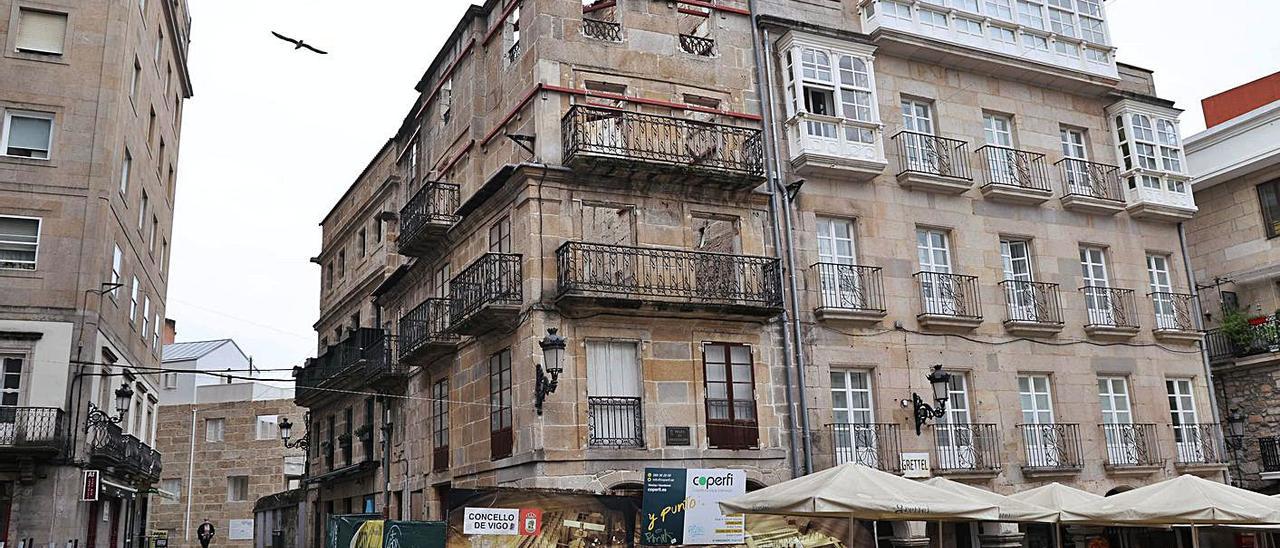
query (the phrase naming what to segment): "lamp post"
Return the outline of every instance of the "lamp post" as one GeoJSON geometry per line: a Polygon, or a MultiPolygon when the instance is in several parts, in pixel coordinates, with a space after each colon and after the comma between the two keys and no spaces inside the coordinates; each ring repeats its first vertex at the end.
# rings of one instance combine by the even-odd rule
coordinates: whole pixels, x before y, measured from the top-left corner
{"type": "Polygon", "coordinates": [[[913,392],[911,400],[900,400],[903,407],[913,409],[916,430],[918,436],[922,434],[922,427],[929,420],[943,417],[946,412],[946,406],[949,396],[949,385],[952,375],[944,370],[942,364],[934,365],[932,370],[926,377],[932,388],[934,400],[934,405],[930,405],[917,393],[913,392]]]}
{"type": "Polygon", "coordinates": [[[563,354],[566,347],[566,339],[557,334],[557,328],[547,328],[547,335],[539,343],[543,353],[543,363],[537,366],[535,393],[535,405],[538,415],[542,415],[543,409],[543,403],[548,395],[554,393],[558,386],[558,377],[563,372],[562,364],[563,354]]]}
{"type": "Polygon", "coordinates": [[[127,382],[122,382],[121,386],[114,391],[116,416],[111,416],[91,402],[89,404],[89,411],[86,421],[85,432],[88,433],[91,429],[105,426],[109,424],[117,424],[123,421],[124,415],[128,410],[131,404],[134,392],[127,382]]]}
{"type": "Polygon", "coordinates": [[[1247,417],[1238,409],[1231,409],[1226,420],[1227,428],[1223,438],[1225,446],[1231,453],[1231,460],[1233,471],[1230,478],[1233,485],[1239,487],[1243,485],[1243,473],[1241,465],[1241,452],[1243,448],[1244,430],[1247,417]]]}
{"type": "Polygon", "coordinates": [[[280,436],[286,448],[291,449],[296,448],[307,449],[309,442],[309,432],[301,437],[291,442],[292,430],[293,425],[287,417],[282,417],[279,424],[280,436]]]}

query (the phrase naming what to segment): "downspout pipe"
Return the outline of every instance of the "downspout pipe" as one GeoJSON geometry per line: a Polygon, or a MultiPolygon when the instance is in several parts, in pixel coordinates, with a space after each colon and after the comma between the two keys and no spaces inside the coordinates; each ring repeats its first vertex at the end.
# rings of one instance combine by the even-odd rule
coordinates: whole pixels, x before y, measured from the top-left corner
{"type": "MultiPolygon", "coordinates": [[[[763,120],[763,144],[765,151],[765,164],[766,186],[769,197],[769,212],[774,244],[774,255],[780,262],[783,258],[783,240],[779,220],[780,201],[782,197],[775,189],[779,187],[778,174],[772,153],[774,142],[772,138],[773,127],[772,110],[769,94],[766,59],[761,47],[761,39],[755,0],[748,0],[748,10],[750,14],[753,58],[756,69],[755,90],[760,101],[763,120]]],[[[802,466],[796,450],[801,445],[792,375],[792,370],[794,366],[792,332],[789,326],[789,312],[784,300],[781,322],[784,374],[788,427],[788,451],[792,477],[801,477],[808,468],[809,456],[804,454],[805,466],[802,466]]],[[[786,272],[778,268],[777,279],[779,291],[784,292],[786,272]]],[[[803,398],[801,398],[799,416],[804,417],[803,398]]]]}
{"type": "MultiPolygon", "coordinates": [[[[1185,224],[1180,222],[1177,227],[1180,249],[1188,284],[1193,297],[1191,301],[1194,318],[1194,326],[1199,332],[1204,332],[1203,315],[1200,302],[1199,289],[1192,266],[1186,241],[1185,224]]],[[[1210,406],[1215,424],[1223,424],[1221,413],[1218,403],[1216,385],[1212,372],[1207,341],[1202,338],[1199,343],[1202,364],[1209,393],[1210,406]]],[[[1217,429],[1219,447],[1226,447],[1224,431],[1217,429]]],[[[1224,473],[1224,481],[1230,484],[1230,466],[1224,473]]]]}
{"type": "MultiPolygon", "coordinates": [[[[783,205],[784,230],[786,242],[787,278],[789,285],[792,310],[791,320],[794,333],[800,414],[801,432],[804,455],[804,470],[806,474],[813,473],[813,456],[812,437],[807,407],[806,386],[806,371],[807,365],[803,348],[804,337],[800,317],[800,307],[795,256],[793,209],[793,203],[787,190],[779,178],[774,177],[775,191],[783,205]]],[[[772,161],[775,171],[780,172],[782,163],[776,127],[772,122],[767,135],[772,143],[772,161]]],[[[766,81],[765,96],[769,99],[763,102],[768,108],[772,120],[773,106],[771,93],[773,88],[772,72],[765,64],[766,81]]],[[[763,34],[766,61],[773,58],[772,42],[767,29],[763,34]]]]}

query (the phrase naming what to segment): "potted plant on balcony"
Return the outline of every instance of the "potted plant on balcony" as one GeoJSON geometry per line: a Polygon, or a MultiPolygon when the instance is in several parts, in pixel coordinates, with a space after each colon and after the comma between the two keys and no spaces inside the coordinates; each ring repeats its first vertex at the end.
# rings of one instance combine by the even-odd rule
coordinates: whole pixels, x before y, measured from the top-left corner
{"type": "Polygon", "coordinates": [[[350,433],[343,433],[338,435],[338,443],[341,447],[346,448],[351,446],[352,442],[352,437],[350,433]]]}
{"type": "Polygon", "coordinates": [[[366,424],[360,426],[355,429],[355,435],[363,442],[367,442],[370,438],[372,431],[371,425],[366,424]]]}
{"type": "Polygon", "coordinates": [[[1254,332],[1251,323],[1239,309],[1232,309],[1225,312],[1221,321],[1221,331],[1232,344],[1234,352],[1237,356],[1243,355],[1252,344],[1254,339],[1254,332]]]}

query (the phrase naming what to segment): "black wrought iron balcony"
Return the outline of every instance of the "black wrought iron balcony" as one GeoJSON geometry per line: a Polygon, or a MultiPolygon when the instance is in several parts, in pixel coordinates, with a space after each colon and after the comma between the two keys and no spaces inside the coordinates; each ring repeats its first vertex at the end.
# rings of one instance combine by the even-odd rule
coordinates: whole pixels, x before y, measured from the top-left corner
{"type": "Polygon", "coordinates": [[[711,57],[715,55],[715,43],[714,39],[684,34],[679,34],[679,42],[681,51],[698,56],[711,57]]]}
{"type": "Polygon", "coordinates": [[[972,187],[972,176],[967,142],[959,140],[940,137],[935,135],[902,130],[891,138],[896,147],[899,164],[899,171],[897,178],[900,184],[909,188],[928,191],[952,194],[960,194],[972,187]]]}
{"type": "Polygon", "coordinates": [[[398,324],[398,361],[403,362],[428,358],[453,350],[459,340],[459,336],[449,330],[449,316],[450,298],[428,298],[401,318],[398,324]]]}
{"type": "Polygon", "coordinates": [[[977,150],[986,168],[987,178],[981,190],[984,196],[989,199],[1034,205],[1047,201],[1052,194],[1047,163],[1043,154],[992,145],[986,145],[977,150]]]}
{"type": "Polygon", "coordinates": [[[1219,328],[1207,331],[1205,340],[1210,352],[1210,359],[1214,361],[1228,361],[1234,359],[1273,353],[1280,353],[1280,317],[1272,316],[1262,321],[1229,329],[1219,328]]]}
{"type": "Polygon", "coordinates": [[[1062,471],[1077,470],[1082,467],[1083,458],[1078,424],[1042,423],[1040,424],[1021,424],[1017,426],[1021,434],[1024,451],[1024,471],[1062,471]]]}
{"type": "Polygon", "coordinates": [[[119,474],[146,483],[152,483],[158,480],[162,470],[160,453],[132,435],[125,434],[119,424],[102,423],[89,428],[87,441],[91,463],[97,466],[109,467],[119,474]]]}
{"type": "Polygon", "coordinates": [[[858,423],[835,423],[826,425],[831,438],[834,466],[851,462],[897,474],[901,469],[901,448],[899,432],[899,426],[894,424],[858,423]]]}
{"type": "Polygon", "coordinates": [[[582,303],[612,307],[618,306],[632,308],[642,304],[650,304],[668,311],[712,311],[745,315],[772,316],[782,307],[777,258],[613,245],[568,241],[557,250],[559,299],[564,306],[582,303]]]}
{"type": "Polygon", "coordinates": [[[815,309],[815,313],[819,319],[844,319],[856,321],[877,321],[886,315],[885,297],[882,276],[882,269],[878,267],[819,262],[811,266],[817,276],[817,285],[819,292],[819,300],[815,309]]]}
{"type": "Polygon", "coordinates": [[[1116,468],[1133,468],[1162,466],[1164,461],[1161,455],[1156,426],[1152,424],[1100,424],[1107,450],[1107,465],[1116,468]]]}
{"type": "Polygon", "coordinates": [[[1126,204],[1119,177],[1119,167],[1111,165],[1071,158],[1065,158],[1055,163],[1060,169],[1063,182],[1063,192],[1062,201],[1065,208],[1084,212],[1102,214],[1113,214],[1125,209],[1126,204]]]}
{"type": "Polygon", "coordinates": [[[63,410],[56,408],[34,407],[0,407],[0,454],[20,454],[41,455],[47,457],[55,456],[65,450],[67,427],[63,410]]]}
{"type": "Polygon", "coordinates": [[[583,35],[587,37],[605,41],[622,42],[622,34],[621,25],[615,22],[593,19],[584,17],[582,29],[583,35]]]}
{"type": "Polygon", "coordinates": [[[522,50],[521,43],[517,41],[511,45],[505,53],[505,58],[508,64],[514,63],[518,58],[522,50]]]}
{"type": "Polygon", "coordinates": [[[1018,280],[1006,280],[999,283],[1006,304],[1007,316],[1005,323],[1006,328],[1013,332],[1021,331],[1034,333],[1038,332],[1049,333],[1060,331],[1064,325],[1058,284],[1018,280]]]}
{"type": "Polygon", "coordinates": [[[1194,323],[1194,295],[1166,292],[1154,292],[1148,294],[1153,306],[1155,325],[1154,333],[1157,338],[1169,339],[1199,340],[1203,336],[1194,323]]]}
{"type": "Polygon", "coordinates": [[[622,447],[644,447],[644,424],[642,399],[638,397],[600,397],[588,396],[588,445],[593,446],[622,447]]]}
{"type": "Polygon", "coordinates": [[[1086,332],[1092,335],[1134,336],[1140,327],[1136,306],[1135,292],[1129,289],[1095,286],[1084,286],[1080,290],[1085,300],[1088,321],[1085,326],[1086,332]]]}
{"type": "Polygon", "coordinates": [[[1214,423],[1203,423],[1199,424],[1172,424],[1176,453],[1175,464],[1182,467],[1215,466],[1227,464],[1229,456],[1224,446],[1221,425],[1214,423]]]}
{"type": "Polygon", "coordinates": [[[1280,440],[1275,437],[1264,437],[1258,439],[1259,446],[1262,465],[1262,472],[1280,472],[1280,440]]]}
{"type": "Polygon", "coordinates": [[[393,342],[381,328],[361,328],[352,332],[342,341],[329,347],[320,356],[308,360],[305,366],[298,371],[295,382],[295,402],[300,406],[309,407],[318,402],[337,394],[336,390],[350,389],[379,384],[400,376],[405,371],[393,359],[393,342]]]}
{"type": "Polygon", "coordinates": [[[493,329],[509,327],[519,313],[523,301],[522,256],[518,254],[487,253],[462,270],[449,282],[451,299],[449,316],[450,330],[457,334],[474,335],[485,333],[493,329]]]}
{"type": "Polygon", "coordinates": [[[650,172],[652,182],[708,183],[717,187],[741,190],[757,187],[764,175],[764,149],[760,129],[744,127],[576,104],[568,110],[562,121],[564,163],[577,169],[608,177],[632,178],[636,171],[650,172]]]}
{"type": "Polygon", "coordinates": [[[400,224],[397,245],[398,252],[403,255],[418,257],[434,249],[447,232],[460,218],[455,212],[459,206],[459,185],[442,182],[427,182],[408,201],[400,211],[399,220],[400,224]]]}
{"type": "Polygon", "coordinates": [[[959,423],[953,424],[939,423],[934,425],[934,448],[938,470],[945,472],[966,473],[995,473],[1001,468],[999,432],[997,424],[987,424],[959,423]]]}
{"type": "Polygon", "coordinates": [[[982,315],[979,292],[979,282],[977,277],[962,275],[932,272],[919,272],[914,275],[917,283],[921,299],[921,311],[917,317],[923,326],[974,328],[982,322],[982,315]]]}

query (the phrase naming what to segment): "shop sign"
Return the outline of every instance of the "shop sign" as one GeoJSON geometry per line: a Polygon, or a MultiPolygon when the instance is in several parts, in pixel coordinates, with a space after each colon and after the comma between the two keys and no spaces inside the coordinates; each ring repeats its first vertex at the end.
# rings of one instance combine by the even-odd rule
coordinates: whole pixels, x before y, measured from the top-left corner
{"type": "Polygon", "coordinates": [[[536,536],[541,532],[542,520],[541,510],[531,508],[515,509],[465,507],[464,514],[463,533],[467,535],[509,535],[536,536]]]}
{"type": "Polygon", "coordinates": [[[745,540],[745,518],[742,514],[725,515],[720,512],[719,502],[745,494],[745,471],[736,469],[696,469],[646,468],[645,473],[645,485],[641,529],[641,543],[646,545],[721,544],[743,544],[745,540]]]}
{"type": "Polygon", "coordinates": [[[902,473],[904,478],[919,479],[926,479],[932,476],[931,472],[930,453],[901,453],[900,460],[902,473]]]}
{"type": "Polygon", "coordinates": [[[81,502],[95,502],[99,500],[100,484],[100,470],[87,469],[83,471],[82,479],[81,502]]]}

